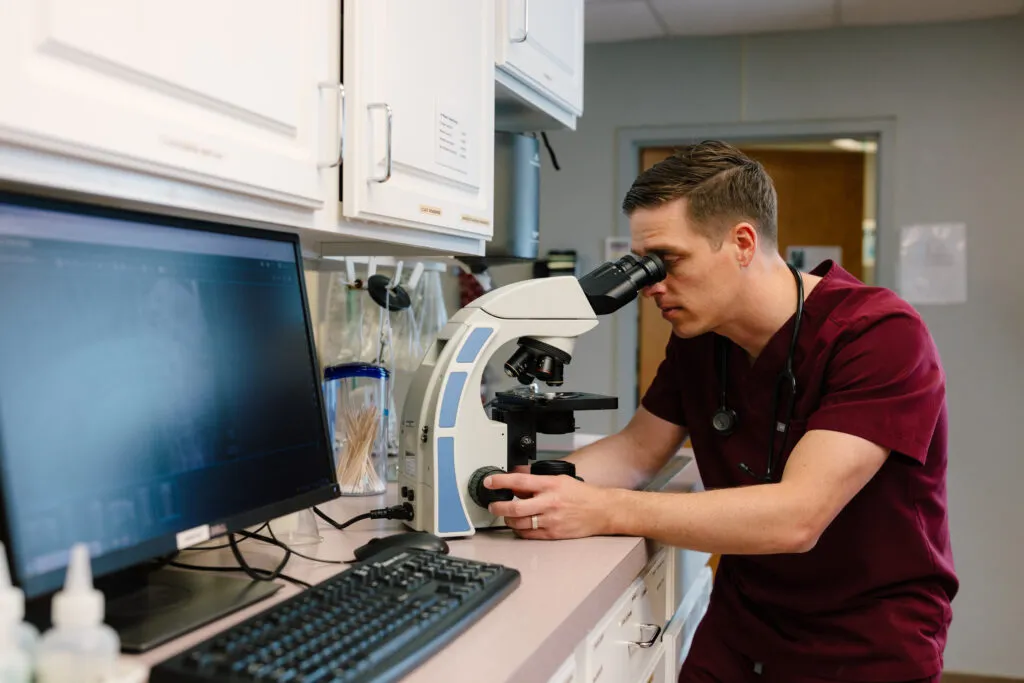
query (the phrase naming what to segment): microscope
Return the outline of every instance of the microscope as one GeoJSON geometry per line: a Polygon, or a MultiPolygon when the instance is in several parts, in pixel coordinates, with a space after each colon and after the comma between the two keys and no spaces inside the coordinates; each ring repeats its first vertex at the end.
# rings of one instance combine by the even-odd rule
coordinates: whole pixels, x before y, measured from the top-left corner
{"type": "MultiPolygon", "coordinates": [[[[664,262],[655,254],[639,258],[629,254],[614,262],[607,262],[582,277],[564,276],[529,280],[494,289],[454,314],[425,354],[413,378],[401,415],[398,484],[402,501],[413,505],[413,518],[405,523],[411,528],[444,537],[471,536],[479,528],[504,525],[502,519],[491,514],[487,506],[495,500],[512,500],[512,491],[486,489],[482,482],[488,474],[507,472],[536,458],[536,433],[568,433],[575,430],[573,411],[617,408],[617,398],[576,392],[539,392],[532,389],[538,380],[552,387],[562,386],[565,366],[571,363],[576,338],[597,326],[597,316],[612,313],[635,299],[640,290],[665,278],[664,262]],[[483,370],[496,351],[514,340],[517,348],[503,368],[524,387],[499,394],[485,407],[479,395],[483,370]]],[[[570,463],[543,461],[534,465],[554,464],[571,467],[570,463]]],[[[556,466],[547,473],[563,473],[556,466]]]]}

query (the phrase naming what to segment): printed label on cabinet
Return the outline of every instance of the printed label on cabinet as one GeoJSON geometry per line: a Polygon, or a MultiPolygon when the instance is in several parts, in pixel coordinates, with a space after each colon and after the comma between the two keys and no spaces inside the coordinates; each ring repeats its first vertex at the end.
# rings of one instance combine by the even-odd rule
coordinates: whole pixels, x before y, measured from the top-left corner
{"type": "Polygon", "coordinates": [[[470,140],[468,128],[468,118],[455,106],[451,103],[437,102],[437,109],[436,152],[435,159],[437,163],[446,167],[468,175],[469,171],[469,150],[470,140]]]}

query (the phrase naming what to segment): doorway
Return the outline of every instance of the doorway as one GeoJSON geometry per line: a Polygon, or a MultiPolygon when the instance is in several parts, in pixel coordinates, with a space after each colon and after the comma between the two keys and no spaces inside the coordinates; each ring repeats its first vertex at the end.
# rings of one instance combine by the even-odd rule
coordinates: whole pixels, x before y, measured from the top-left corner
{"type": "MultiPolygon", "coordinates": [[[[817,140],[730,141],[746,154],[761,163],[773,180],[778,196],[778,251],[786,260],[805,272],[811,270],[826,258],[834,260],[855,277],[868,284],[876,284],[875,261],[877,198],[877,139],[873,135],[856,138],[833,138],[817,140]]],[[[644,395],[664,357],[665,347],[672,329],[651,299],[644,298],[640,301],[637,342],[638,398],[644,395]]],[[[640,148],[639,169],[644,170],[673,154],[675,147],[660,145],[640,148]]]]}

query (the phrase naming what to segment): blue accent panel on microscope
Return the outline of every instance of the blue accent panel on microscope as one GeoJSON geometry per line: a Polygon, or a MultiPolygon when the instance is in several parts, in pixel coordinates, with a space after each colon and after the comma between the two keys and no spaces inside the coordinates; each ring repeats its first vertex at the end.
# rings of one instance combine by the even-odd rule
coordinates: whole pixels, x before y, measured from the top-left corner
{"type": "Polygon", "coordinates": [[[459,352],[457,359],[457,363],[470,363],[475,362],[483,346],[493,332],[493,328],[487,328],[481,327],[473,330],[469,335],[459,352]]]}
{"type": "Polygon", "coordinates": [[[454,437],[438,437],[436,451],[437,473],[437,515],[438,529],[439,533],[470,532],[470,525],[460,501],[455,470],[454,437]]]}
{"type": "Polygon", "coordinates": [[[454,427],[462,392],[468,376],[467,372],[454,372],[449,374],[442,399],[439,421],[439,428],[450,428],[454,427]]]}

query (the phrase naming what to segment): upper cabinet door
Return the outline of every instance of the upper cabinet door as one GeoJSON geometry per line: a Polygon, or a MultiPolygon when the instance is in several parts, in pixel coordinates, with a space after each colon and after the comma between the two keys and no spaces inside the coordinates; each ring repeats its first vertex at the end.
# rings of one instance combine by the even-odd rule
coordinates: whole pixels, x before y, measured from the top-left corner
{"type": "Polygon", "coordinates": [[[344,3],[343,78],[346,87],[345,124],[346,143],[342,185],[342,213],[347,217],[490,238],[492,234],[494,129],[494,2],[471,0],[348,0],[344,3]]]}
{"type": "Polygon", "coordinates": [[[584,0],[505,0],[501,4],[503,15],[498,23],[498,65],[561,104],[578,116],[583,112],[584,0]]]}
{"type": "Polygon", "coordinates": [[[65,154],[313,208],[324,202],[317,166],[331,164],[337,154],[337,132],[330,129],[336,118],[338,92],[323,82],[329,72],[331,33],[341,29],[327,22],[327,0],[4,0],[0,25],[0,137],[65,154]]]}

